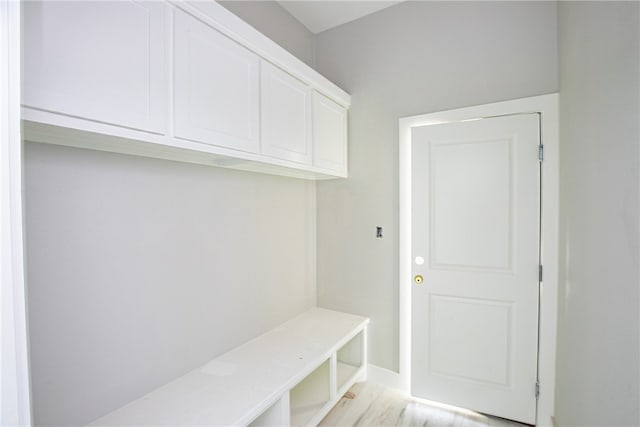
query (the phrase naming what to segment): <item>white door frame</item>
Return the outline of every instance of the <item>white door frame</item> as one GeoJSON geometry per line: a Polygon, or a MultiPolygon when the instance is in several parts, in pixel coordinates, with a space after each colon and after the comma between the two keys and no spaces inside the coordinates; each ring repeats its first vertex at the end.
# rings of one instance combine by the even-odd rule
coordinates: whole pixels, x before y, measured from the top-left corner
{"type": "Polygon", "coordinates": [[[399,324],[400,360],[399,371],[400,387],[408,393],[410,389],[411,367],[411,157],[411,129],[418,126],[521,113],[539,113],[541,117],[541,137],[544,148],[544,160],[542,164],[542,183],[541,188],[542,202],[542,259],[544,271],[540,302],[539,347],[538,372],[540,383],[540,394],[537,407],[536,426],[552,426],[552,417],[554,413],[557,308],[558,292],[558,235],[559,182],[558,145],[558,94],[545,95],[408,117],[399,119],[399,324]]]}
{"type": "Polygon", "coordinates": [[[28,347],[24,271],[23,246],[22,187],[22,150],[20,112],[20,14],[21,2],[16,0],[0,0],[0,181],[1,185],[0,236],[1,247],[0,268],[0,308],[1,320],[0,385],[0,425],[31,426],[28,347]]]}

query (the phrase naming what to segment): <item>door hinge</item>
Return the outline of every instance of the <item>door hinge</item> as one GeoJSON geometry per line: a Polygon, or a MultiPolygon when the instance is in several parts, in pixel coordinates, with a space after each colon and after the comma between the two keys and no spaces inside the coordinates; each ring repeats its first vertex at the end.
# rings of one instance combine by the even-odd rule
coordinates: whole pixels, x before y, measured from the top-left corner
{"type": "Polygon", "coordinates": [[[538,399],[540,395],[540,383],[538,380],[535,385],[535,398],[538,399]]]}
{"type": "Polygon", "coordinates": [[[544,145],[542,144],[540,144],[538,148],[538,158],[541,163],[544,159],[544,145]]]}
{"type": "Polygon", "coordinates": [[[539,267],[539,278],[538,276],[539,282],[541,282],[543,281],[543,265],[540,264],[539,267]]]}

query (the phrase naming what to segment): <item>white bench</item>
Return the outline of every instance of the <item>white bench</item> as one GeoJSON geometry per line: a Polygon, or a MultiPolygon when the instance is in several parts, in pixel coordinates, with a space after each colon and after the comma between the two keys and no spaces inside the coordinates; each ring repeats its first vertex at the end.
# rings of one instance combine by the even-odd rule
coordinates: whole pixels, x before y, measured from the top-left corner
{"type": "Polygon", "coordinates": [[[355,382],[366,379],[367,353],[367,318],[319,308],[314,308],[266,333],[220,356],[208,363],[95,421],[89,425],[129,426],[156,425],[260,426],[264,425],[291,426],[316,425],[355,382]]]}

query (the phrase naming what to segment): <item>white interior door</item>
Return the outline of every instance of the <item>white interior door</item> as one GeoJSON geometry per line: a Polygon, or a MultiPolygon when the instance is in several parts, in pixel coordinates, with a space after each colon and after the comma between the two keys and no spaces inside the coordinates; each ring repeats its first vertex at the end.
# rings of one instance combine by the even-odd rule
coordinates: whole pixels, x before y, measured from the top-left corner
{"type": "Polygon", "coordinates": [[[531,424],[535,424],[538,327],[540,212],[539,115],[522,114],[478,120],[418,127],[412,129],[412,316],[411,389],[414,396],[472,409],[481,412],[531,424]]]}

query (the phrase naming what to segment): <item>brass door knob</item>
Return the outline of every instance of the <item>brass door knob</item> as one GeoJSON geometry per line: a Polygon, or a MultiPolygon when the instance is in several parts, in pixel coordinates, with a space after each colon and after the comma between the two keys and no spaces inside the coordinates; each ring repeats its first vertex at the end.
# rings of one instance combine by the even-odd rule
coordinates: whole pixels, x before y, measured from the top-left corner
{"type": "Polygon", "coordinates": [[[423,283],[423,276],[419,275],[415,275],[414,278],[414,280],[416,284],[420,284],[423,283]]]}

